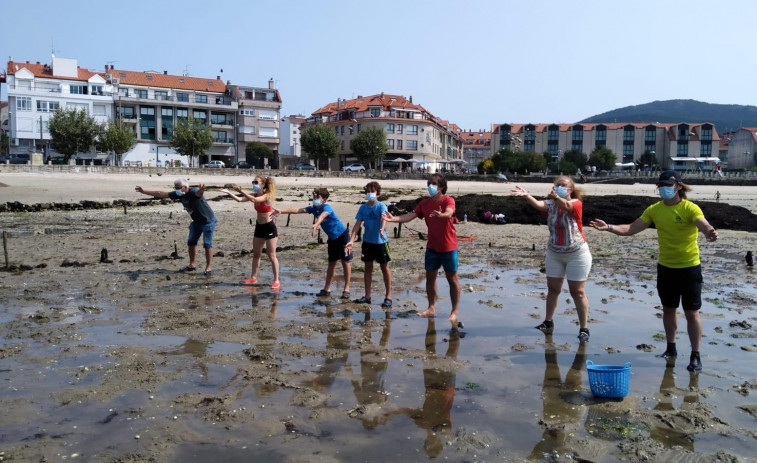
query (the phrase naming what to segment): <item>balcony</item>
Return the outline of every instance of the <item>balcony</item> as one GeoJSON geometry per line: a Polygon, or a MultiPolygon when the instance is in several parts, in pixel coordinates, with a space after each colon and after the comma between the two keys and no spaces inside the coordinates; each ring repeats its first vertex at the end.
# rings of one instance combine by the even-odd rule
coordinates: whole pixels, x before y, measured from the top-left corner
{"type": "Polygon", "coordinates": [[[219,137],[218,137],[214,139],[214,143],[221,144],[233,144],[234,141],[233,138],[219,137]]]}

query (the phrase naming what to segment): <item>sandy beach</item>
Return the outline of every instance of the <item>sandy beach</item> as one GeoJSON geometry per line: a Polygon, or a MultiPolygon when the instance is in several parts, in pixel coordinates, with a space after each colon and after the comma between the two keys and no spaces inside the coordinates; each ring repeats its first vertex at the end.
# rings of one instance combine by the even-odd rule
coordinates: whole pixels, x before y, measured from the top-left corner
{"type": "MultiPolygon", "coordinates": [[[[686,372],[689,344],[682,315],[678,326],[680,359],[672,366],[654,356],[665,348],[655,283],[656,234],[651,229],[629,239],[586,229],[595,262],[589,284],[591,341],[578,343],[575,310],[566,286],[557,312],[555,333],[549,337],[532,328],[543,318],[546,283],[541,270],[548,233],[543,225],[459,223],[462,333],[449,332],[448,286],[440,275],[437,317],[428,320],[416,315],[426,307],[423,265],[425,224],[418,220],[407,224],[400,238],[391,241],[395,307],[383,311],[380,272],[374,272],[372,306],[339,300],[342,282],[332,289],[335,298],[318,298],[326,268],[326,248],[310,235],[311,215],[278,218],[282,290],[270,290],[271,267],[264,256],[259,286],[242,286],[238,281],[249,276],[253,211],[249,204],[237,203],[210,189],[206,194],[218,218],[213,276],[177,272],[187,264],[186,235],[190,219],[179,204],[154,202],[138,207],[0,214],[11,271],[0,272],[0,405],[6,410],[0,423],[0,455],[3,461],[62,461],[128,462],[245,461],[329,462],[445,459],[449,461],[754,461],[757,378],[753,367],[757,350],[755,275],[743,262],[746,250],[757,251],[754,232],[721,230],[717,243],[700,242],[705,279],[702,373],[686,372]],[[628,397],[616,400],[592,396],[584,363],[632,365],[628,397]]],[[[0,172],[0,202],[149,201],[133,188],[170,190],[174,173],[112,174],[83,170],[77,173],[0,172]]],[[[330,188],[333,208],[344,222],[353,223],[366,177],[287,177],[277,178],[277,207],[305,206],[315,185],[330,188]]],[[[719,191],[721,202],[757,211],[757,187],[695,186],[690,199],[710,202],[719,191]]],[[[389,202],[418,198],[426,188],[424,180],[385,180],[380,182],[389,202]]],[[[654,196],[653,186],[599,183],[583,185],[588,197],[620,194],[654,196]]],[[[180,175],[192,184],[249,186],[251,176],[193,172],[180,175]]],[[[448,194],[508,194],[513,184],[450,182],[448,194]]],[[[364,263],[353,261],[352,296],[362,296],[364,263]]],[[[530,184],[529,191],[544,196],[551,184],[530,184]]]]}

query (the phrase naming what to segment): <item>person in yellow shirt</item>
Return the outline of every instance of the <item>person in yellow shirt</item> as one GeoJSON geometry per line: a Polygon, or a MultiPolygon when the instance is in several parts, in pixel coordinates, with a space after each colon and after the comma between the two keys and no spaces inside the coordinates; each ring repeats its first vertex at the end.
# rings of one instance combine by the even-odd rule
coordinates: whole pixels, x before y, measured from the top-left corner
{"type": "Polygon", "coordinates": [[[596,229],[622,236],[632,236],[644,230],[653,224],[657,230],[659,253],[657,272],[657,290],[663,309],[663,323],[667,340],[667,349],[660,357],[671,359],[677,357],[676,338],[677,323],[676,312],[680,303],[684,311],[692,351],[687,369],[691,371],[700,371],[702,367],[700,352],[702,325],[700,313],[701,301],[702,276],[697,238],[700,231],[709,242],[717,241],[718,232],[706,219],[699,206],[686,199],[686,194],[692,189],[681,181],[680,175],[675,171],[666,171],[661,174],[657,184],[662,201],[652,204],[631,224],[611,225],[600,219],[591,220],[590,225],[596,229]]]}

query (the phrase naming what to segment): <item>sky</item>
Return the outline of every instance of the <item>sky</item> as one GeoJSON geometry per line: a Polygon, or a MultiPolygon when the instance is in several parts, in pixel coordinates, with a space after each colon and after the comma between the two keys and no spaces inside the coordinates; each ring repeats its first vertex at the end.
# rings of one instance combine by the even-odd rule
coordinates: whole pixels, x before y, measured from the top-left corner
{"type": "MultiPolygon", "coordinates": [[[[487,130],[495,123],[569,123],[618,108],[669,99],[692,99],[709,103],[757,105],[757,1],[745,0],[715,2],[700,0],[638,0],[633,2],[565,0],[516,1],[512,0],[270,0],[208,1],[188,0],[134,0],[123,2],[39,0],[29,1],[0,0],[0,15],[3,19],[0,58],[9,60],[50,63],[53,50],[58,57],[77,59],[79,66],[100,72],[108,62],[117,68],[136,71],[148,70],[228,80],[235,84],[266,87],[272,77],[283,98],[281,115],[308,114],[333,101],[386,92],[410,97],[436,116],[454,123],[466,130],[487,130]]],[[[1,99],[8,100],[4,84],[1,99]]]]}

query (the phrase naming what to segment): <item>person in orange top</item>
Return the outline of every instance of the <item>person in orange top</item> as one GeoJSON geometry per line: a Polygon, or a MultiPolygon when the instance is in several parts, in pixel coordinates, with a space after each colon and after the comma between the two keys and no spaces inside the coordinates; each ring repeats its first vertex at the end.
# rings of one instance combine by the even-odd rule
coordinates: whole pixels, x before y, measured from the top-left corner
{"type": "Polygon", "coordinates": [[[265,177],[257,175],[252,182],[253,193],[249,194],[238,185],[233,188],[243,196],[237,196],[224,187],[218,190],[227,194],[238,202],[251,201],[257,213],[256,223],[253,240],[253,256],[250,277],[240,282],[244,284],[254,284],[258,282],[257,275],[264,245],[272,266],[274,280],[271,287],[275,290],[280,289],[279,272],[279,264],[276,254],[276,247],[278,239],[278,234],[275,219],[278,214],[274,211],[273,206],[276,191],[273,177],[265,177]]]}

